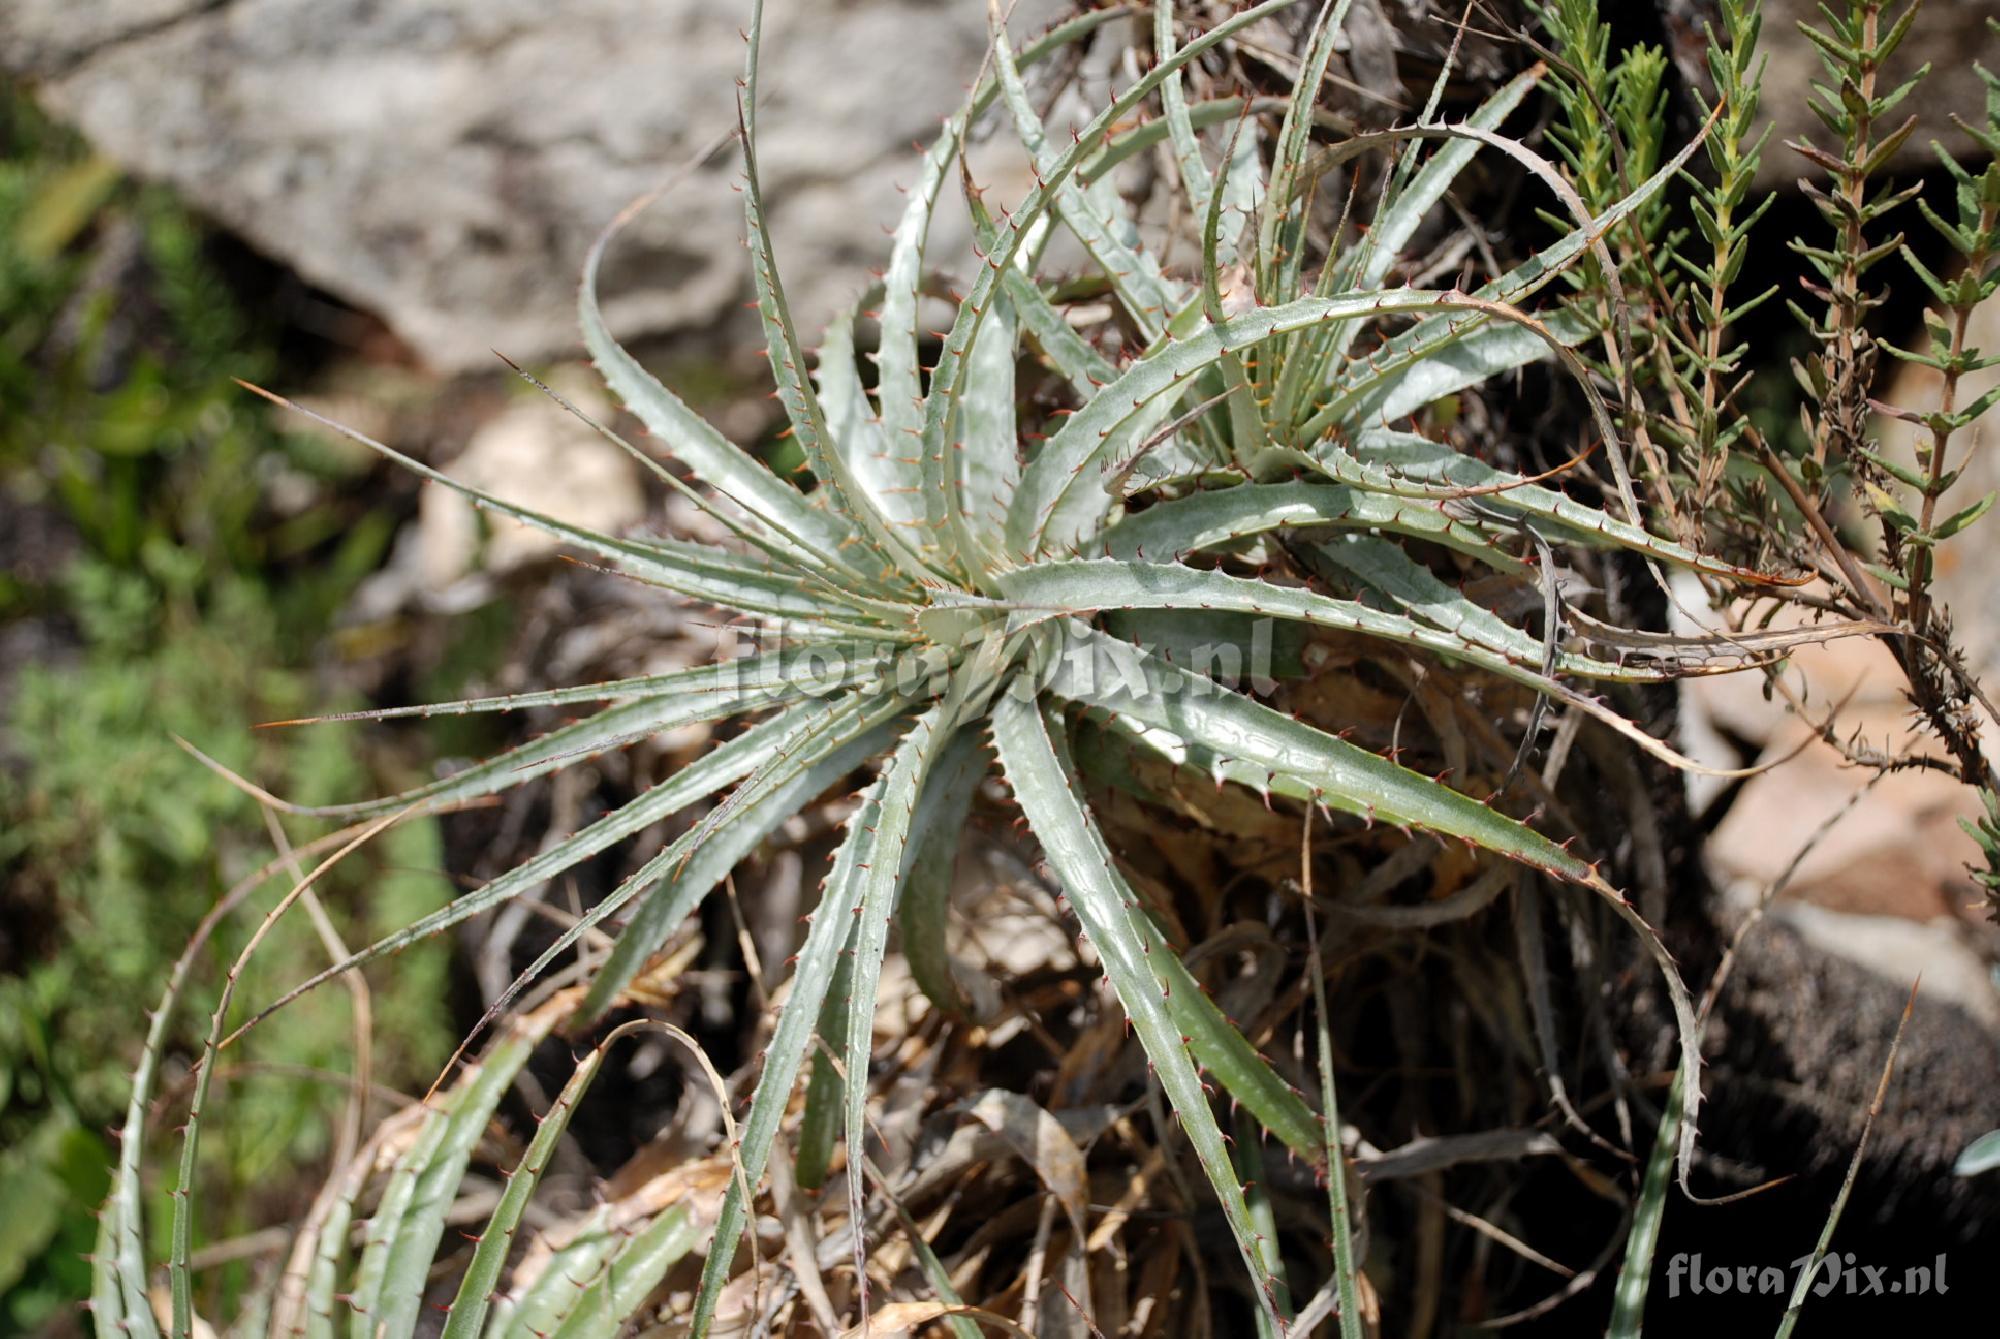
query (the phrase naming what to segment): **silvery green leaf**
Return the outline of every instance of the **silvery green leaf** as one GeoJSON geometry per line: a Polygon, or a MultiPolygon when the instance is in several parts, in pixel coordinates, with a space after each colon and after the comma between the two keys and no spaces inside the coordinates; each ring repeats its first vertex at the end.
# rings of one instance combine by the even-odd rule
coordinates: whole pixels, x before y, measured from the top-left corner
{"type": "Polygon", "coordinates": [[[1418,827],[1456,837],[1563,878],[1609,892],[1588,865],[1534,830],[1460,793],[1205,678],[1186,672],[1134,646],[1076,627],[1070,633],[1071,653],[1056,662],[1047,682],[1050,692],[1147,727],[1150,742],[1164,755],[1191,768],[1261,790],[1269,790],[1370,819],[1418,827]]]}
{"type": "MultiPolygon", "coordinates": [[[[778,1010],[748,1116],[741,1127],[739,1153],[744,1179],[754,1188],[763,1176],[779,1124],[804,1061],[834,970],[835,958],[848,941],[857,910],[879,885],[894,882],[916,797],[942,732],[932,726],[911,732],[895,752],[885,773],[865,791],[837,850],[792,975],[788,996],[778,1010]]],[[[750,1209],[733,1180],[714,1229],[690,1323],[693,1333],[705,1333],[733,1266],[738,1240],[750,1209]]]]}
{"type": "Polygon", "coordinates": [[[1541,323],[1544,333],[1519,325],[1467,320],[1458,338],[1428,345],[1423,357],[1378,369],[1369,359],[1358,359],[1336,374],[1333,382],[1340,389],[1329,405],[1343,422],[1365,426],[1402,422],[1435,401],[1551,356],[1551,339],[1571,348],[1595,333],[1595,327],[1571,310],[1554,312],[1541,323]]]}
{"type": "MultiPolygon", "coordinates": [[[[1454,139],[1440,145],[1401,189],[1388,197],[1363,243],[1364,262],[1355,277],[1353,287],[1364,289],[1378,287],[1426,217],[1456,181],[1480,146],[1469,139],[1454,139]]],[[[1542,79],[1544,71],[1538,66],[1521,73],[1493,93],[1467,120],[1466,124],[1483,130],[1496,130],[1542,79]]]]}
{"type": "Polygon", "coordinates": [[[1276,1243],[1255,1232],[1242,1188],[1198,1073],[1190,1043],[1169,1006],[1170,985],[1155,973],[1154,958],[1177,959],[1149,952],[1154,939],[1137,900],[1117,870],[1097,825],[1078,800],[1079,784],[1060,740],[1031,694],[1006,691],[996,701],[993,718],[994,738],[1001,765],[1027,818],[1146,1052],[1216,1195],[1254,1282],[1261,1307],[1275,1314],[1276,1243]]]}
{"type": "MultiPolygon", "coordinates": [[[[1455,605],[1432,607],[1446,627],[1305,589],[1174,564],[1127,562],[1110,559],[1050,560],[1004,574],[998,582],[1013,603],[1011,617],[1016,626],[1026,626],[1116,609],[1206,609],[1286,619],[1383,638],[1484,668],[1529,687],[1560,693],[1567,702],[1576,697],[1543,675],[1541,644],[1517,632],[1506,637],[1488,612],[1459,596],[1455,605]]],[[[1671,677],[1658,666],[1599,661],[1575,652],[1561,650],[1556,657],[1556,670],[1609,681],[1649,682],[1671,677]]]]}
{"type": "Polygon", "coordinates": [[[1415,498],[1446,498],[1475,494],[1480,507],[1554,523],[1566,540],[1600,547],[1614,546],[1649,555],[1672,565],[1763,584],[1767,577],[1697,553],[1592,506],[1575,501],[1559,491],[1498,468],[1452,446],[1411,433],[1370,428],[1346,448],[1330,443],[1320,454],[1319,463],[1330,477],[1368,491],[1415,498]]]}
{"type": "Polygon", "coordinates": [[[840,555],[855,538],[851,522],[810,505],[803,493],[728,440],[651,375],[613,338],[605,324],[596,295],[598,272],[606,247],[626,218],[622,217],[596,241],[586,259],[579,297],[579,314],[584,343],[605,382],[668,452],[685,463],[697,477],[770,531],[776,541],[822,572],[855,574],[840,555]]]}
{"type": "Polygon", "coordinates": [[[1977,1175],[2000,1168],[2000,1129],[1980,1136],[1965,1147],[1954,1163],[1953,1169],[1956,1175],[1967,1177],[1977,1175]]]}
{"type": "Polygon", "coordinates": [[[293,806],[291,812],[319,816],[365,816],[391,813],[421,802],[437,806],[507,790],[581,760],[684,725],[716,720],[807,697],[823,695],[876,674],[879,660],[864,643],[825,647],[809,646],[682,672],[633,690],[633,696],[572,724],[563,726],[433,782],[382,799],[329,806],[293,806]]]}
{"type": "Polygon", "coordinates": [[[948,1012],[961,1013],[966,1006],[953,974],[947,939],[954,866],[968,816],[992,760],[978,732],[962,729],[941,754],[919,798],[902,872],[897,914],[900,945],[914,979],[932,1002],[948,1012]]]}
{"type": "Polygon", "coordinates": [[[437,1103],[408,1148],[396,1160],[368,1226],[365,1247],[348,1297],[351,1339],[413,1333],[435,1254],[467,1164],[492,1114],[536,1044],[562,1019],[559,1011],[546,1007],[509,1022],[484,1056],[465,1071],[437,1103]]]}
{"type": "Polygon", "coordinates": [[[556,877],[764,766],[809,725],[834,713],[838,707],[809,702],[793,708],[721,744],[629,802],[498,877],[307,978],[253,1016],[245,1027],[251,1026],[334,977],[394,953],[521,896],[530,895],[556,877]]]}
{"type": "Polygon", "coordinates": [[[1053,180],[1055,211],[1105,275],[1145,339],[1155,338],[1165,326],[1168,313],[1184,304],[1185,296],[1161,274],[1157,261],[1137,248],[1136,231],[1120,223],[1121,208],[1107,176],[1090,188],[1073,179],[1052,179],[1057,164],[1041,121],[1023,84],[998,6],[989,9],[989,46],[1003,97],[1022,142],[1045,180],[1053,180]]]}
{"type": "Polygon", "coordinates": [[[850,695],[816,716],[801,717],[760,756],[757,767],[726,800],[624,882],[604,901],[615,909],[636,897],[639,903],[594,975],[580,1014],[591,1020],[601,1016],[707,895],[775,830],[848,774],[892,744],[903,705],[887,698],[850,695]]]}
{"type": "MultiPolygon", "coordinates": [[[[1055,192],[1074,173],[1108,131],[1133,114],[1165,79],[1240,31],[1287,7],[1293,0],[1264,0],[1224,19],[1191,40],[1169,59],[1158,61],[1104,109],[1077,136],[1074,143],[1043,169],[1040,182],[1021,199],[995,238],[947,334],[925,403],[922,452],[929,522],[941,525],[952,508],[947,453],[954,441],[958,397],[977,332],[1017,255],[1052,207],[1055,192]]],[[[1013,518],[1010,512],[1009,536],[1013,534],[1013,518]]]]}
{"type": "Polygon", "coordinates": [[[1520,572],[1524,565],[1499,545],[1495,528],[1468,509],[1439,500],[1400,497],[1346,486],[1298,481],[1205,489],[1156,504],[1141,512],[1121,518],[1099,538],[1101,553],[1107,557],[1158,561],[1177,560],[1194,552],[1222,550],[1276,530],[1333,528],[1386,531],[1447,545],[1504,572],[1520,572]]]}
{"type": "Polygon", "coordinates": [[[879,288],[837,314],[825,331],[813,373],[833,450],[840,455],[870,505],[887,524],[921,545],[924,539],[921,502],[916,493],[920,476],[912,443],[893,443],[887,426],[870,403],[857,362],[853,331],[862,304],[883,299],[879,288]]]}
{"type": "Polygon", "coordinates": [[[1317,19],[1309,33],[1287,111],[1274,148],[1270,187],[1259,222],[1257,295],[1263,303],[1275,305],[1297,294],[1305,249],[1305,217],[1310,203],[1306,173],[1314,114],[1320,102],[1323,83],[1351,0],[1323,0],[1317,19]]]}
{"type": "MultiPolygon", "coordinates": [[[[824,411],[806,371],[806,359],[787,301],[763,207],[754,133],[764,0],[753,0],[740,104],[742,157],[745,171],[743,193],[757,309],[765,337],[768,362],[796,442],[806,463],[828,491],[828,511],[847,519],[859,533],[841,556],[869,577],[892,582],[898,573],[904,580],[919,580],[932,574],[917,535],[899,532],[885,517],[830,440],[824,411]]],[[[946,564],[956,556],[946,551],[946,564]]]]}
{"type": "MultiPolygon", "coordinates": [[[[1531,318],[1457,292],[1404,289],[1329,298],[1309,297],[1279,306],[1256,308],[1220,322],[1204,322],[1188,336],[1162,340],[1062,424],[1025,471],[1008,519],[1009,549],[1020,555],[1073,548],[1103,526],[1110,509],[1106,484],[1130,468],[1147,432],[1166,420],[1170,407],[1197,375],[1226,357],[1289,333],[1344,320],[1371,320],[1389,316],[1441,312],[1500,317],[1536,330],[1543,328],[1531,318]]],[[[1569,355],[1550,334],[1544,339],[1559,356],[1569,355]]]]}

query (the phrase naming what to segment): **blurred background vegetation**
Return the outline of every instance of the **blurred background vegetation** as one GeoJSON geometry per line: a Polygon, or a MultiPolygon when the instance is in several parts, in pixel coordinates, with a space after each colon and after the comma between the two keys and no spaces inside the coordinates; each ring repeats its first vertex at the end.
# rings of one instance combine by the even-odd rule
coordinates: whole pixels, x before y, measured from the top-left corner
{"type": "MultiPolygon", "coordinates": [[[[256,802],[207,770],[174,742],[177,735],[280,794],[306,803],[353,798],[407,760],[381,755],[378,736],[345,728],[254,733],[253,724],[360,705],[321,652],[338,609],[386,552],[396,517],[361,497],[373,467],[314,438],[285,433],[231,381],[284,375],[299,358],[246,302],[203,225],[164,191],[130,181],[13,91],[0,101],[0,624],[0,1188],[0,1333],[75,1328],[116,1119],[149,1007],[199,918],[229,886],[274,858],[273,839],[256,802]]],[[[348,1082],[352,1027],[347,995],[330,991],[252,1034],[230,1073],[238,1115],[215,1146],[217,1237],[247,1230],[262,1204],[310,1180],[348,1082]]],[[[399,826],[338,870],[321,892],[341,933],[365,941],[448,897],[434,823],[399,826]]],[[[454,1038],[445,946],[409,952],[372,983],[376,1029],[400,1040],[373,1078],[398,1087],[427,1084],[454,1038]]],[[[289,918],[255,959],[244,990],[262,1000],[323,964],[326,952],[305,918],[289,918]]],[[[258,921],[255,912],[232,917],[206,952],[204,1017],[223,971],[258,921]]],[[[266,906],[285,889],[281,879],[257,895],[266,906]]]]}

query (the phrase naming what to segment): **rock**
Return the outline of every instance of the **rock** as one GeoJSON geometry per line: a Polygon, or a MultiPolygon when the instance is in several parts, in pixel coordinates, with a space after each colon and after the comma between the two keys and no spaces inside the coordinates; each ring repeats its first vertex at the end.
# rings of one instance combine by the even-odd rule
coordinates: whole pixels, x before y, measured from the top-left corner
{"type": "MultiPolygon", "coordinates": [[[[131,170],[169,183],[197,206],[340,298],[381,315],[431,366],[448,371],[491,366],[490,349],[537,360],[574,350],[573,286],[588,243],[619,210],[732,129],[745,3],[728,0],[341,0],[10,0],[0,7],[0,71],[37,82],[46,104],[131,170]]],[[[798,0],[771,12],[761,129],[766,190],[795,314],[810,331],[858,291],[888,250],[880,228],[894,219],[917,165],[910,141],[928,139],[981,64],[985,7],[906,0],[798,0]]],[[[706,327],[746,295],[734,155],[725,150],[639,219],[606,265],[611,323],[625,337],[706,327]]],[[[1944,114],[1978,110],[1984,93],[1964,54],[1994,48],[1982,25],[2000,0],[1927,5],[1906,46],[1908,68],[1930,58],[1937,66],[1916,106],[1927,118],[1898,164],[1926,162],[1930,137],[1963,142],[1944,114]]],[[[1792,20],[1814,13],[1809,0],[1769,0],[1765,30],[1772,68],[1765,103],[1778,128],[1765,156],[1766,185],[1789,185],[1804,165],[1781,141],[1819,130],[1804,99],[1817,62],[1792,20]]],[[[1427,42],[1439,24],[1430,0],[1373,1],[1356,9],[1356,34],[1391,28],[1398,49],[1427,42]]],[[[1684,66],[1699,58],[1703,0],[1658,0],[1684,66]]],[[[935,236],[939,256],[960,255],[967,231],[950,193],[935,236]]],[[[1038,26],[1063,0],[1023,0],[1015,26],[1038,26]]]]}
{"type": "MultiPolygon", "coordinates": [[[[131,170],[169,183],[197,206],[339,297],[382,315],[425,361],[442,370],[491,367],[491,349],[534,360],[575,349],[574,290],[587,246],[622,207],[733,129],[747,4],[731,0],[222,0],[9,0],[0,7],[0,70],[37,81],[43,101],[131,170]]],[[[812,331],[887,258],[886,236],[918,167],[912,140],[928,141],[977,71],[985,49],[985,6],[902,0],[796,0],[769,15],[759,133],[764,184],[795,314],[812,331]]],[[[638,219],[606,264],[609,320],[625,336],[708,326],[748,291],[736,157],[726,150],[638,219]]],[[[962,217],[944,216],[933,236],[941,256],[957,255],[967,239],[962,217]]],[[[1055,0],[1028,0],[1016,15],[1024,30],[1055,11],[1055,0]]]]}
{"type": "MultiPolygon", "coordinates": [[[[1718,882],[1738,902],[1756,902],[1771,888],[1832,910],[1923,921],[1955,916],[1971,922],[1981,916],[1985,905],[1965,870],[1979,853],[1957,822],[1979,814],[1978,795],[1951,776],[1932,770],[1895,771],[1870,788],[1872,773],[1853,766],[1796,721],[1762,755],[1760,762],[1786,761],[1748,783],[1710,837],[1705,854],[1718,882]]],[[[1878,739],[1898,721],[1851,711],[1842,717],[1843,727],[1878,739]]]]}
{"type": "MultiPolygon", "coordinates": [[[[1882,1111],[1876,1120],[1840,1241],[1868,1261],[1870,1226],[1887,1226],[1903,1240],[1871,1243],[1878,1253],[1894,1246],[1899,1264],[1983,1240],[1990,1247],[2000,1201],[2000,1181],[1951,1176],[1953,1160],[1970,1141],[2000,1125],[2000,1043],[1990,1026],[1951,991],[1934,989],[1931,977],[1951,955],[1930,950],[1890,965],[1879,953],[1869,966],[1821,946],[1829,932],[1806,933],[1797,910],[1769,918],[1745,938],[1706,1036],[1707,1069],[1701,1145],[1716,1191],[1743,1188],[1774,1175],[1800,1175],[1802,1184],[1767,1208],[1699,1220],[1707,1231],[1739,1232],[1773,1209],[1803,1216],[1810,1232],[1822,1219],[1858,1143],[1912,985],[1913,966],[1927,972],[1900,1047],[1882,1111]],[[1735,1186],[1722,1178],[1730,1163],[1743,1173],[1735,1186]]],[[[1882,927],[1821,913],[1818,921],[1849,920],[1842,937],[1853,942],[1882,927]]]]}
{"type": "MultiPolygon", "coordinates": [[[[1783,695],[1766,692],[1764,675],[1751,673],[1695,677],[1680,683],[1680,737],[1699,762],[1730,769],[1748,760],[1737,751],[1745,744],[1764,770],[1731,787],[1719,778],[1691,775],[1686,783],[1697,812],[1726,798],[1729,803],[1704,844],[1704,859],[1719,888],[1737,905],[1754,905],[1772,890],[1835,911],[1927,921],[1940,918],[1977,919],[1986,905],[1965,869],[1979,858],[1976,845],[1958,824],[1982,813],[1977,794],[1948,773],[1923,767],[1881,774],[1856,766],[1818,731],[1832,714],[1839,739],[1891,756],[1939,751],[1911,718],[1903,675],[1886,647],[1874,637],[1848,637],[1796,648],[1780,674],[1806,715],[1794,714],[1783,695]]],[[[1704,603],[1697,586],[1677,578],[1680,630],[1725,626],[1711,614],[1698,622],[1689,616],[1704,603]]],[[[1811,625],[1802,610],[1778,614],[1773,626],[1811,625]]]]}
{"type": "Polygon", "coordinates": [[[1941,919],[1919,924],[1904,917],[1848,914],[1808,904],[1780,902],[1770,912],[1776,921],[1788,926],[1815,949],[1842,958],[1890,984],[1907,988],[1916,985],[1920,997],[1954,1006],[1991,1032],[2000,1036],[2000,990],[1984,956],[1970,941],[1974,936],[1966,927],[1941,919]]]}
{"type": "MultiPolygon", "coordinates": [[[[449,477],[516,505],[534,508],[560,521],[608,534],[623,534],[643,519],[647,503],[635,461],[550,399],[526,393],[483,424],[454,459],[440,467],[449,477]]],[[[417,520],[400,536],[390,565],[367,580],[353,601],[349,616],[358,621],[384,618],[411,601],[440,609],[468,608],[492,597],[496,578],[549,557],[566,546],[545,531],[478,509],[463,495],[432,481],[421,490],[417,520]]],[[[590,371],[581,365],[558,368],[549,380],[569,401],[595,417],[608,416],[609,406],[590,371]]]]}

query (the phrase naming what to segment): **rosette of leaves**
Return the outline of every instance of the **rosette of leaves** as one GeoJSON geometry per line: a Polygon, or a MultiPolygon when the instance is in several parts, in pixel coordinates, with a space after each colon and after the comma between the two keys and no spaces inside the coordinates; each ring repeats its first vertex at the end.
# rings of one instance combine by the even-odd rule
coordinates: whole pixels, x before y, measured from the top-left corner
{"type": "MultiPolygon", "coordinates": [[[[448,777],[388,799],[315,812],[365,821],[477,799],[686,723],[742,723],[703,757],[513,871],[339,963],[276,1003],[522,895],[681,810],[712,802],[701,818],[564,932],[521,979],[530,980],[594,929],[617,937],[572,1011],[578,1026],[602,1017],[726,874],[800,808],[864,775],[765,1047],[689,1323],[705,1334],[803,1071],[813,1068],[798,1134],[798,1180],[817,1184],[838,1131],[856,1165],[865,1142],[872,1014],[892,934],[936,1006],[957,1011],[940,870],[977,787],[996,764],[1145,1051],[1234,1235],[1271,1327],[1283,1328],[1275,1246],[1260,1228],[1212,1105],[1224,1094],[1296,1155],[1324,1169],[1338,1157],[1330,1082],[1317,1112],[1218,1011],[1122,876],[1078,781],[1069,736],[1083,715],[1173,766],[1296,803],[1453,837],[1602,894],[1658,958],[1691,1035],[1686,997],[1653,933],[1585,860],[1498,809],[1288,715],[1143,645],[1114,614],[1281,620],[1394,643],[1506,678],[1664,749],[1570,681],[1659,681],[1700,648],[1591,626],[1572,639],[1556,607],[1535,636],[1437,577],[1406,545],[1439,545],[1518,578],[1552,542],[1618,546],[1670,565],[1704,561],[1615,515],[1391,425],[1496,374],[1551,357],[1575,372],[1613,449],[1616,433],[1569,347],[1590,332],[1571,316],[1539,320],[1519,306],[1659,190],[1678,162],[1523,265],[1474,292],[1388,285],[1399,252],[1480,146],[1531,158],[1494,131],[1537,77],[1515,79],[1461,127],[1432,122],[1322,150],[1308,132],[1344,4],[1321,13],[1296,95],[1274,105],[1186,101],[1177,79],[1188,63],[1290,3],[1265,0],[1180,43],[1169,6],[1157,10],[1158,61],[1072,138],[1047,135],[1028,98],[1022,70],[1088,37],[1118,11],[1074,17],[1016,54],[996,21],[990,71],[929,150],[872,304],[882,329],[872,392],[856,355],[856,309],[834,322],[811,361],[788,309],[764,215],[755,151],[758,21],[753,17],[741,107],[748,240],[771,370],[809,480],[780,477],[694,414],[611,338],[599,313],[592,252],[580,301],[584,338],[609,386],[694,482],[631,449],[735,535],[729,549],[594,533],[474,491],[374,441],[367,444],[491,510],[542,528],[631,577],[783,632],[765,651],[726,664],[575,688],[374,713],[420,715],[607,703],[602,710],[448,777]],[[982,253],[932,368],[918,366],[927,232],[973,125],[1004,104],[1035,163],[1037,184],[997,219],[968,191],[982,253]],[[1168,142],[1202,233],[1198,280],[1175,280],[1144,247],[1112,184],[1121,163],[1168,142]],[[1335,160],[1374,148],[1394,158],[1366,245],[1307,272],[1309,183],[1335,160]],[[1137,342],[1114,358],[1081,334],[1039,261],[1054,229],[1071,231],[1102,271],[1137,342]],[[1070,388],[1053,412],[1019,393],[1027,373],[1070,388]],[[1267,147],[1245,111],[1282,120],[1267,147]]],[[[383,1192],[357,1262],[341,1229],[317,1225],[299,1325],[318,1333],[343,1298],[356,1334],[412,1333],[455,1180],[502,1077],[522,1024],[516,1019],[483,1064],[437,1102],[383,1192]]],[[[139,1143],[154,1053],[148,1053],[97,1260],[99,1333],[153,1336],[138,1218],[139,1143]]],[[[532,1177],[515,1176],[451,1308],[447,1332],[545,1333],[488,1300],[532,1177]]],[[[562,1334],[615,1332],[687,1244],[664,1227],[607,1244],[600,1265],[623,1282],[562,1334]]],[[[209,1062],[187,1128],[173,1235],[171,1329],[192,1334],[190,1184],[209,1062]]],[[[1346,1333],[1359,1333],[1344,1175],[1328,1171],[1346,1333]]],[[[1684,1114],[1699,1093],[1693,1050],[1683,1048],[1684,1114]]],[[[233,1036],[224,1023],[215,1015],[208,1060],[233,1036]]],[[[856,1225],[865,1183],[847,1177],[856,1225]]]]}

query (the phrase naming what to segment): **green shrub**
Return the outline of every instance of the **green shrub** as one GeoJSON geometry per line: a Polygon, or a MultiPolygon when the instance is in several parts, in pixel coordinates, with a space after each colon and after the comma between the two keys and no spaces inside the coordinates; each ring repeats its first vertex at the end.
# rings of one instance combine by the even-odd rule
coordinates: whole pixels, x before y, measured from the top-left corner
{"type": "MultiPolygon", "coordinates": [[[[0,113],[0,349],[0,504],[11,517],[39,511],[59,547],[0,577],[0,618],[35,620],[50,659],[8,668],[0,743],[0,884],[7,923],[0,987],[0,1202],[12,1206],[0,1235],[0,1331],[38,1327],[89,1293],[88,1253],[114,1153],[105,1133],[124,1109],[145,1023],[134,1002],[149,996],[220,891],[270,858],[271,840],[255,801],[196,764],[173,738],[201,739],[235,767],[317,796],[347,793],[371,776],[356,736],[253,736],[250,726],[325,705],[321,683],[307,668],[329,616],[384,548],[389,518],[373,518],[314,551],[312,571],[272,572],[299,557],[298,539],[267,513],[261,493],[272,467],[320,472],[323,493],[342,480],[319,458],[294,449],[242,403],[229,374],[268,370],[273,362],[205,253],[202,229],[161,191],[130,184],[10,93],[0,113]]],[[[242,1117],[204,1183],[228,1209],[218,1227],[249,1222],[249,1187],[296,1176],[326,1152],[326,1120],[340,1089],[298,1070],[341,1072],[353,1044],[344,1008],[290,1016],[247,1049],[237,1100],[242,1117]]],[[[333,885],[329,900],[348,933],[372,937],[437,905],[444,897],[435,827],[413,824],[333,885]]],[[[375,998],[377,1021],[395,1027],[407,1046],[381,1078],[414,1082],[448,1050],[450,1030],[439,1014],[447,955],[439,945],[410,958],[375,998]]],[[[252,970],[269,990],[325,962],[325,950],[304,922],[282,927],[252,970]]],[[[195,1039],[178,1031],[165,1038],[177,1052],[195,1039]]]]}

